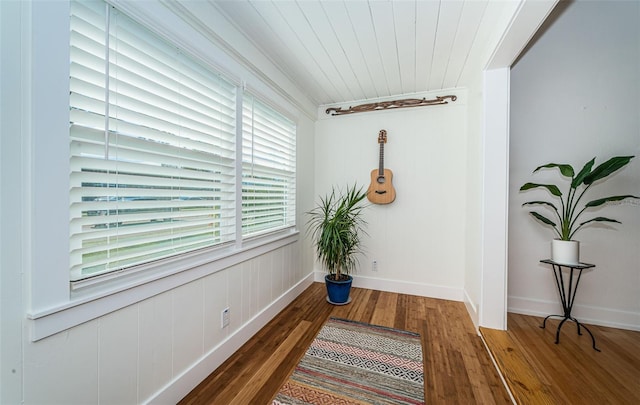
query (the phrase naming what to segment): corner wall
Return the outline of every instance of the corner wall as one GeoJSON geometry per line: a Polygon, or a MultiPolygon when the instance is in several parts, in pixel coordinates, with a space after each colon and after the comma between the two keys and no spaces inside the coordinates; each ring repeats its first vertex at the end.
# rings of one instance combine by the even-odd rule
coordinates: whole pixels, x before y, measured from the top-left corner
{"type": "MultiPolygon", "coordinates": [[[[395,202],[388,205],[371,205],[366,211],[369,237],[365,239],[366,254],[361,258],[354,285],[379,289],[462,301],[464,284],[467,175],[467,110],[465,89],[440,90],[437,95],[455,94],[459,100],[446,105],[411,108],[336,116],[322,115],[316,123],[315,158],[315,196],[328,193],[333,185],[343,187],[356,181],[366,189],[371,181],[370,172],[378,169],[379,155],[378,134],[381,129],[386,129],[388,140],[384,148],[384,166],[393,171],[393,182],[397,195],[395,202]],[[372,260],[377,260],[377,272],[372,269],[372,260]]],[[[433,98],[435,94],[421,94],[416,98],[433,98]]]]}

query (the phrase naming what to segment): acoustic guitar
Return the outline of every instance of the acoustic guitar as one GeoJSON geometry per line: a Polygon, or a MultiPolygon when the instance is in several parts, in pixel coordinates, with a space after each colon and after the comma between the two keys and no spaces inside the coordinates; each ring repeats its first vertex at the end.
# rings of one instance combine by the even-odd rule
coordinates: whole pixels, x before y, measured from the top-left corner
{"type": "Polygon", "coordinates": [[[391,170],[384,168],[384,146],[387,141],[387,133],[384,129],[379,131],[378,142],[380,150],[379,157],[379,168],[371,171],[371,182],[367,193],[367,197],[373,204],[387,204],[391,203],[395,200],[396,194],[395,190],[392,184],[392,180],[393,174],[391,170]]]}

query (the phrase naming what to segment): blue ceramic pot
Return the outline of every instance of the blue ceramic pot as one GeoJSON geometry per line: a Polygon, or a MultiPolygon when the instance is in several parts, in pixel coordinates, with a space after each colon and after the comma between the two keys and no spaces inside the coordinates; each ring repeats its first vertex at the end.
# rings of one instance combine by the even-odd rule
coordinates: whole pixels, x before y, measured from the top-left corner
{"type": "Polygon", "coordinates": [[[325,275],[325,282],[327,290],[327,301],[335,305],[343,305],[349,303],[350,299],[349,295],[353,279],[350,275],[348,279],[343,281],[336,281],[329,278],[329,275],[325,275]]]}

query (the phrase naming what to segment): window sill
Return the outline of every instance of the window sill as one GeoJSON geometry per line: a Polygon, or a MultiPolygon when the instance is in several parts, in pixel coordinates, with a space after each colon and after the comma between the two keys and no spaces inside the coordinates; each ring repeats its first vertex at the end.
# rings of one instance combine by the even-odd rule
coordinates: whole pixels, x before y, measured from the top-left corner
{"type": "Polygon", "coordinates": [[[51,307],[32,311],[26,315],[31,322],[31,340],[36,341],[154,296],[248,260],[297,241],[299,233],[296,229],[281,232],[254,239],[246,243],[240,248],[234,246],[214,251],[196,254],[174,262],[170,261],[138,273],[91,285],[72,292],[68,301],[51,307]]]}

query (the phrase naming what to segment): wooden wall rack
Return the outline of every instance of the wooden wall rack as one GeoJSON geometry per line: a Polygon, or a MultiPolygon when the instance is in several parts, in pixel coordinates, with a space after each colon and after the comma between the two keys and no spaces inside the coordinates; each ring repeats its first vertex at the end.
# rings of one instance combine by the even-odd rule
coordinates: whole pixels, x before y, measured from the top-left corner
{"type": "Polygon", "coordinates": [[[428,99],[424,98],[420,99],[405,99],[379,102],[363,104],[344,109],[341,107],[332,107],[326,109],[326,114],[329,114],[333,116],[349,114],[361,112],[385,110],[392,109],[414,107],[448,104],[450,99],[453,102],[457,100],[457,96],[453,95],[448,95],[446,96],[438,96],[433,99],[428,99]]]}

